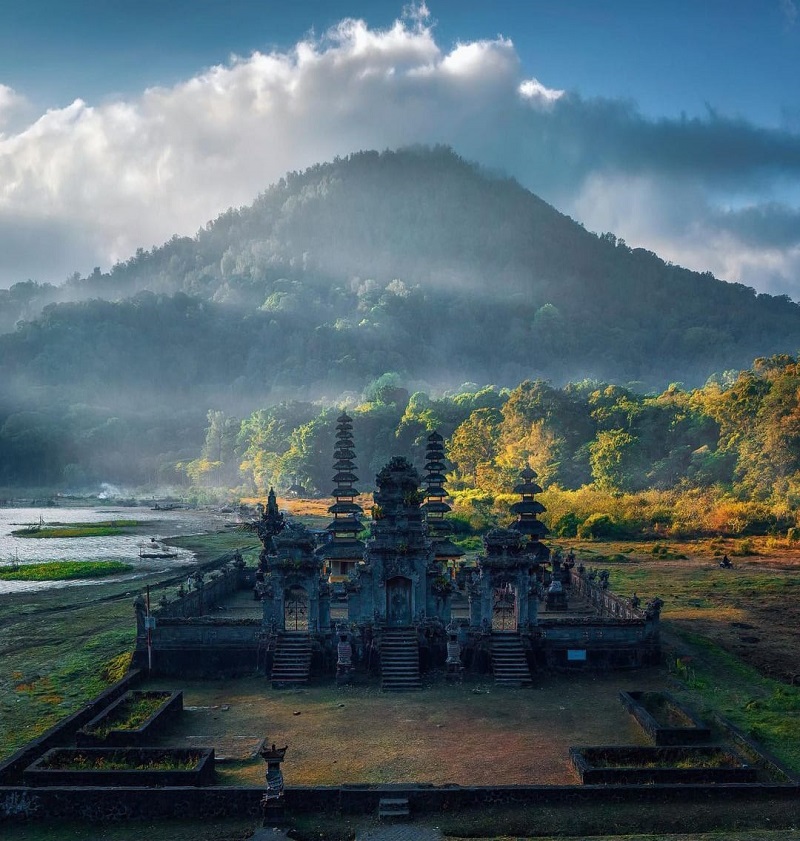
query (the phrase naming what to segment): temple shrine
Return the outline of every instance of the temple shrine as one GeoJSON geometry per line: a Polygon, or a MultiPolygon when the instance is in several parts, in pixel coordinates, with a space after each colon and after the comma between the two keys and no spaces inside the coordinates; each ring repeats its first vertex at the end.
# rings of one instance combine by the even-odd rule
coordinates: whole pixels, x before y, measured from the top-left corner
{"type": "Polygon", "coordinates": [[[531,686],[540,669],[632,668],[659,662],[659,598],[642,605],[614,595],[608,588],[608,572],[587,569],[544,544],[547,535],[536,472],[526,467],[513,491],[521,498],[510,507],[517,519],[507,528],[492,528],[483,538],[483,550],[472,564],[464,561],[464,553],[453,541],[447,500],[444,438],[435,431],[427,437],[423,477],[405,456],[393,456],[374,478],[376,487],[366,541],[357,485],[357,451],[352,419],[345,412],[337,419],[333,460],[332,518],[321,536],[284,519],[271,488],[267,503],[253,527],[263,544],[257,569],[249,570],[239,561],[174,602],[162,602],[148,628],[139,615],[136,661],[153,663],[155,671],[170,674],[232,674],[258,670],[269,676],[274,687],[298,685],[313,680],[348,682],[378,679],[385,691],[417,690],[438,673],[459,680],[470,674],[490,673],[500,686],[531,686]]]}

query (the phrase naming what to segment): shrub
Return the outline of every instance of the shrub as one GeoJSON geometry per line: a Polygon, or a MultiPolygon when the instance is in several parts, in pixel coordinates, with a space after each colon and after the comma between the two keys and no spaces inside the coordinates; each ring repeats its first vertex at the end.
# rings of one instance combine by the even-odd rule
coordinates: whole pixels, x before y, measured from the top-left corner
{"type": "Polygon", "coordinates": [[[596,513],[589,516],[577,529],[577,536],[584,539],[607,538],[618,538],[624,536],[624,531],[608,514],[600,513],[596,513]]]}
{"type": "Polygon", "coordinates": [[[554,535],[558,537],[564,537],[568,538],[577,537],[580,527],[584,524],[584,520],[574,512],[569,512],[558,519],[553,525],[552,530],[554,535]]]}

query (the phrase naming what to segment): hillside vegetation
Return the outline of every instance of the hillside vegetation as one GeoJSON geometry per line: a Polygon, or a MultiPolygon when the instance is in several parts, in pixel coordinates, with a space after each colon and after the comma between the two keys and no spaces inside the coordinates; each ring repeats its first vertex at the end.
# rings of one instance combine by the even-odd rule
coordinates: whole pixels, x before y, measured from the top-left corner
{"type": "MultiPolygon", "coordinates": [[[[467,389],[435,399],[420,391],[410,396],[392,377],[384,377],[368,389],[366,400],[347,409],[352,416],[361,490],[371,490],[375,474],[394,453],[409,454],[422,470],[427,435],[435,428],[446,437],[446,454],[452,466],[448,484],[462,530],[481,528],[498,519],[505,522],[521,468],[529,464],[538,472],[548,513],[543,517],[556,536],[621,538],[672,536],[773,534],[800,540],[796,510],[800,499],[800,365],[793,356],[760,357],[751,368],[691,391],[675,385],[658,394],[644,395],[623,387],[587,381],[559,388],[540,380],[523,382],[512,390],[490,387],[467,389]]],[[[204,446],[195,459],[180,465],[197,489],[229,488],[240,494],[264,494],[271,484],[281,489],[299,480],[310,493],[330,493],[337,409],[295,402],[256,411],[243,420],[210,411],[204,446]]]]}
{"type": "Polygon", "coordinates": [[[483,171],[444,148],[361,153],[288,176],[268,189],[249,207],[228,211],[191,238],[179,237],[103,272],[72,276],[61,288],[26,281],[0,292],[0,395],[0,453],[5,454],[0,484],[79,484],[97,479],[153,483],[170,479],[171,466],[199,448],[207,409],[217,407],[240,417],[283,400],[357,401],[364,388],[387,372],[397,372],[410,389],[436,393],[464,382],[490,382],[509,389],[525,379],[625,383],[638,390],[662,389],[673,380],[700,387],[712,373],[747,367],[753,358],[795,352],[800,345],[800,311],[796,304],[666,263],[653,253],[629,247],[612,234],[594,235],[512,181],[483,171]]]}

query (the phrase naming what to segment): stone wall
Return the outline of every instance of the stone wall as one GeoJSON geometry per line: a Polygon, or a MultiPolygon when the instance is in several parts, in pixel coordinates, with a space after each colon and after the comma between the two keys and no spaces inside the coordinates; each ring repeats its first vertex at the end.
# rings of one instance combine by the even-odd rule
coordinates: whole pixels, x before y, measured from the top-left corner
{"type": "MultiPolygon", "coordinates": [[[[218,570],[209,574],[198,589],[188,589],[189,581],[185,586],[186,592],[183,597],[174,597],[165,604],[152,607],[152,613],[155,618],[185,618],[205,616],[214,607],[235,591],[254,585],[254,571],[230,566],[223,566],[218,570]]],[[[233,560],[233,552],[220,557],[219,561],[227,564],[233,560]]]]}
{"type": "MultiPolygon", "coordinates": [[[[792,803],[800,794],[799,785],[689,785],[576,786],[515,786],[477,787],[417,785],[395,786],[347,785],[339,787],[287,787],[285,793],[288,813],[376,814],[380,797],[408,798],[412,814],[421,815],[426,813],[501,805],[510,806],[536,805],[542,807],[564,804],[576,806],[622,803],[661,804],[696,802],[734,802],[782,799],[792,803]]],[[[186,818],[211,820],[229,816],[259,818],[263,787],[202,787],[157,788],[123,787],[113,789],[66,787],[34,789],[19,787],[0,787],[0,822],[35,820],[79,819],[83,821],[100,822],[146,819],[186,818]]]]}
{"type": "MultiPolygon", "coordinates": [[[[153,674],[189,677],[220,677],[250,673],[264,669],[268,658],[267,641],[260,619],[227,619],[211,617],[200,617],[193,619],[156,617],[156,624],[151,635],[152,644],[151,659],[153,674]]],[[[145,670],[149,664],[146,639],[138,641],[133,664],[145,670]]]]}

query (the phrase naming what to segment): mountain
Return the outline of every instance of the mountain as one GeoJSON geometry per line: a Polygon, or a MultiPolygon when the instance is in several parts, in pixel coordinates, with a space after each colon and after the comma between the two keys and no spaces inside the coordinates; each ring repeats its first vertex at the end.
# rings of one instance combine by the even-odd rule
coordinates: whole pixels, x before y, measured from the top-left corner
{"type": "Polygon", "coordinates": [[[673,380],[699,385],[713,372],[748,367],[753,358],[800,348],[800,308],[787,297],[773,297],[669,264],[646,250],[629,248],[611,234],[594,235],[516,183],[463,161],[449,148],[360,153],[284,177],[248,207],[224,213],[192,238],[176,237],[157,249],[141,251],[109,272],[72,277],[61,287],[24,282],[0,294],[0,397],[0,439],[4,420],[20,410],[38,412],[80,404],[111,416],[173,409],[176,403],[202,417],[210,405],[244,411],[285,398],[338,399],[347,389],[357,393],[386,371],[397,371],[406,382],[444,388],[468,381],[513,385],[525,378],[546,378],[559,382],[587,378],[658,388],[673,380]]]}

